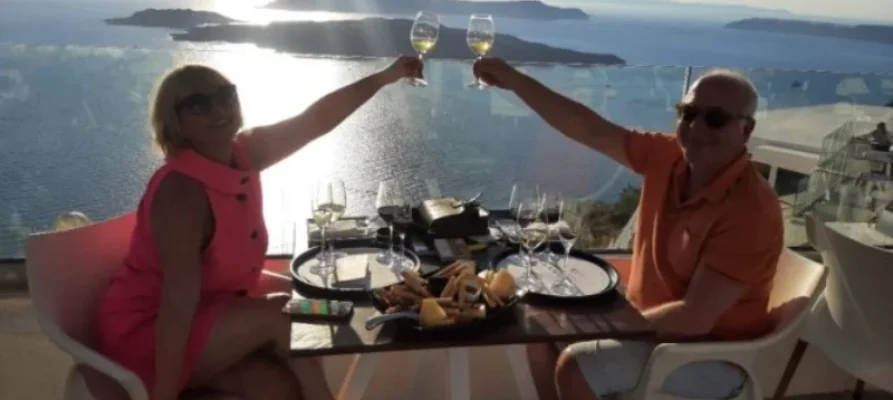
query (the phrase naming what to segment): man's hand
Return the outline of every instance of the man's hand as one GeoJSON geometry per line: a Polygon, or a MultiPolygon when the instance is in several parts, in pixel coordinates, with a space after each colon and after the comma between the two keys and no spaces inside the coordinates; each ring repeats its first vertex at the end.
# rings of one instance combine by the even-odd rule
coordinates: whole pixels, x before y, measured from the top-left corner
{"type": "Polygon", "coordinates": [[[494,86],[509,90],[513,90],[517,87],[517,83],[525,76],[522,73],[501,59],[495,58],[482,58],[475,62],[473,68],[474,75],[488,85],[494,86]]]}
{"type": "Polygon", "coordinates": [[[419,78],[423,78],[423,62],[417,57],[401,55],[389,66],[380,72],[379,75],[382,78],[381,83],[385,85],[393,83],[402,78],[410,78],[414,77],[419,78]]]}

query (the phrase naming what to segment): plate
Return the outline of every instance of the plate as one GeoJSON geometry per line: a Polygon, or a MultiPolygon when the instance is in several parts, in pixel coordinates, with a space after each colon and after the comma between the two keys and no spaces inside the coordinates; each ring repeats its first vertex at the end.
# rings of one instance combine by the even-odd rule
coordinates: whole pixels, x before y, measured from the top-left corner
{"type": "MultiPolygon", "coordinates": [[[[540,277],[544,284],[544,290],[527,292],[524,296],[525,301],[559,304],[574,304],[578,303],[593,304],[597,302],[614,300],[616,293],[616,289],[620,279],[616,270],[610,263],[595,255],[580,251],[572,250],[568,260],[569,266],[566,270],[575,286],[577,294],[565,295],[552,292],[548,289],[550,285],[561,276],[558,268],[545,262],[537,260],[533,268],[534,274],[540,277]]],[[[519,254],[519,250],[516,246],[501,253],[492,261],[496,269],[506,268],[516,279],[527,273],[519,254]]],[[[557,263],[563,270],[565,261],[563,257],[557,263]]],[[[554,251],[563,254],[558,246],[554,251]]]]}
{"type": "MultiPolygon", "coordinates": [[[[480,299],[475,302],[483,305],[486,317],[482,318],[469,318],[463,322],[427,327],[421,325],[414,319],[400,319],[389,322],[397,325],[404,329],[425,333],[447,333],[451,334],[464,333],[473,333],[506,323],[510,323],[515,314],[514,309],[521,297],[517,294],[508,299],[502,300],[502,306],[491,306],[484,300],[482,292],[480,299]]],[[[382,314],[386,314],[388,310],[393,304],[388,302],[386,293],[395,290],[408,290],[406,281],[396,284],[370,291],[370,296],[374,307],[382,314]]],[[[438,273],[434,272],[421,277],[425,282],[425,288],[435,296],[441,293],[447,285],[449,278],[437,278],[438,273]]],[[[476,278],[479,271],[477,265],[473,274],[476,278]]],[[[457,297],[452,297],[454,302],[457,297]]]]}
{"type": "MultiPolygon", "coordinates": [[[[320,247],[313,247],[293,258],[290,267],[290,272],[295,290],[303,296],[311,298],[321,298],[339,300],[364,301],[368,300],[370,289],[385,287],[402,282],[402,277],[391,269],[388,265],[378,262],[376,258],[380,252],[387,249],[387,245],[367,244],[353,246],[338,246],[335,251],[345,253],[345,257],[337,258],[334,273],[324,281],[317,269],[319,262],[316,257],[319,252],[320,247]]],[[[412,268],[417,269],[420,265],[419,257],[407,248],[404,254],[412,260],[412,268]]]]}

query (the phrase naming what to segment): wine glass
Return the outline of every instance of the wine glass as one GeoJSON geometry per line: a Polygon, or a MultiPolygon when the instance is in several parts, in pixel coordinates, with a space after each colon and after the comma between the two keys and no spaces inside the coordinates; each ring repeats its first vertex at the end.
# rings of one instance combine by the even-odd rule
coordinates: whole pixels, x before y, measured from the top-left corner
{"type": "Polygon", "coordinates": [[[406,256],[406,234],[413,221],[411,204],[405,192],[401,189],[397,193],[392,223],[396,227],[400,245],[399,252],[395,253],[391,260],[391,266],[396,272],[400,272],[405,268],[412,265],[412,261],[406,256]]]}
{"type": "MultiPolygon", "coordinates": [[[[439,35],[440,23],[438,15],[427,11],[421,11],[417,15],[411,30],[410,39],[413,47],[418,53],[419,60],[423,60],[423,56],[436,46],[439,35]]],[[[417,77],[407,78],[407,83],[413,86],[426,86],[429,84],[424,80],[417,77]]]]}
{"type": "MultiPolygon", "coordinates": [[[[495,40],[495,24],[492,16],[488,14],[474,14],[470,16],[467,34],[467,43],[472,52],[480,59],[488,53],[491,49],[495,40]]],[[[475,81],[467,85],[468,88],[477,89],[481,90],[487,87],[480,79],[476,79],[475,81]]]]}
{"type": "MultiPolygon", "coordinates": [[[[332,221],[332,213],[339,211],[339,206],[335,204],[331,182],[325,181],[314,184],[311,193],[311,210],[314,224],[320,229],[321,237],[320,253],[316,256],[319,261],[318,271],[323,272],[327,271],[329,267],[329,255],[327,251],[327,233],[332,221]]],[[[340,211],[343,214],[343,206],[341,206],[340,211]]]]}
{"type": "MultiPolygon", "coordinates": [[[[548,243],[555,231],[555,227],[560,219],[560,213],[563,199],[561,194],[556,192],[551,193],[543,193],[542,197],[543,205],[543,214],[544,222],[548,225],[549,233],[548,243]]],[[[547,245],[546,250],[542,255],[543,262],[554,263],[558,261],[560,257],[552,251],[551,246],[547,245]]]]}
{"type": "Polygon", "coordinates": [[[393,237],[394,231],[393,226],[394,204],[394,196],[393,192],[396,190],[397,182],[393,180],[380,181],[375,205],[381,219],[387,223],[389,232],[389,242],[388,249],[379,253],[376,259],[380,263],[390,265],[393,255],[393,248],[394,242],[393,237]]]}
{"type": "Polygon", "coordinates": [[[580,290],[571,282],[569,272],[569,256],[571,251],[577,240],[583,225],[583,216],[573,210],[568,201],[562,200],[560,208],[560,217],[557,226],[558,237],[561,242],[564,249],[563,266],[556,266],[560,273],[561,277],[552,284],[550,289],[557,294],[562,295],[571,295],[580,290]]]}
{"type": "MultiPolygon", "coordinates": [[[[330,228],[334,231],[336,222],[343,216],[346,209],[346,192],[344,182],[341,180],[333,180],[329,182],[331,189],[331,198],[332,202],[329,207],[330,211],[330,228]]],[[[329,244],[329,255],[333,260],[339,258],[345,257],[347,253],[336,251],[335,248],[335,239],[330,237],[329,244]]]]}
{"type": "Polygon", "coordinates": [[[542,219],[542,213],[541,200],[537,197],[533,197],[522,201],[519,206],[518,211],[517,218],[519,229],[519,236],[522,246],[526,251],[522,261],[527,272],[517,280],[518,286],[528,291],[536,291],[542,288],[542,282],[534,276],[532,268],[535,261],[532,255],[535,250],[544,243],[548,234],[548,228],[542,219]]]}

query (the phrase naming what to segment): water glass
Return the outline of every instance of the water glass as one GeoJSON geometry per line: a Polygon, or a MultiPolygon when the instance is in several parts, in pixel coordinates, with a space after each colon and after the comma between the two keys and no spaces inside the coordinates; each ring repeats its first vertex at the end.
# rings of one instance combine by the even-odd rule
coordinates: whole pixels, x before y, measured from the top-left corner
{"type": "Polygon", "coordinates": [[[526,291],[540,291],[543,287],[543,283],[537,278],[533,272],[533,268],[535,261],[533,254],[538,247],[545,243],[548,232],[548,226],[542,221],[541,202],[538,198],[534,198],[521,202],[519,207],[517,219],[519,227],[519,236],[521,244],[525,252],[523,257],[522,257],[526,272],[517,282],[518,286],[526,291]]]}

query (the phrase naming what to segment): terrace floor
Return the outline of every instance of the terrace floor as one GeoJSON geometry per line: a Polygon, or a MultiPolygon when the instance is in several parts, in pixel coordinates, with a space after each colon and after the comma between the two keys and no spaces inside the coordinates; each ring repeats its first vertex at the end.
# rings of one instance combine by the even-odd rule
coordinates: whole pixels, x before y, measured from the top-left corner
{"type": "MultiPolygon", "coordinates": [[[[7,400],[29,400],[60,399],[66,374],[71,364],[71,359],[47,339],[41,332],[30,305],[30,301],[23,293],[0,295],[0,398],[7,400]]],[[[472,379],[472,399],[518,399],[518,395],[501,390],[494,390],[491,380],[472,379]]],[[[367,392],[365,399],[412,399],[413,388],[386,387],[373,383],[367,392]]],[[[481,348],[472,352],[471,359],[472,365],[479,362],[490,364],[495,368],[504,370],[507,366],[501,362],[492,363],[496,348],[481,348]]],[[[808,400],[844,399],[851,398],[847,392],[816,395],[794,396],[789,398],[808,400]]],[[[336,370],[343,368],[346,360],[331,360],[327,365],[327,373],[330,379],[330,385],[337,390],[338,384],[330,378],[339,374],[336,370]]],[[[893,400],[893,394],[869,392],[862,398],[868,400],[893,400]]],[[[446,360],[429,361],[429,365],[445,368],[446,360]]],[[[410,386],[411,382],[403,380],[404,386],[410,386]]],[[[441,385],[446,385],[446,380],[442,379],[441,385]]],[[[475,365],[473,371],[480,371],[475,365]]]]}

